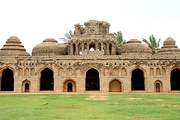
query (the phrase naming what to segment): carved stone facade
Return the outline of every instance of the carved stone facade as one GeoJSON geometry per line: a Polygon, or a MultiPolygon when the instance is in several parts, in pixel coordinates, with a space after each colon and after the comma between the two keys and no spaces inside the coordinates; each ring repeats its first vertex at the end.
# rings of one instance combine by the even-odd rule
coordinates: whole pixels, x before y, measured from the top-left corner
{"type": "Polygon", "coordinates": [[[10,37],[0,52],[0,92],[25,93],[23,92],[38,93],[44,93],[51,92],[55,93],[72,92],[76,92],[80,93],[89,91],[110,92],[130,93],[135,92],[144,92],[146,93],[161,92],[165,93],[170,92],[180,92],[180,49],[175,44],[175,40],[168,38],[164,41],[164,46],[153,55],[152,52],[145,44],[141,43],[141,41],[134,39],[129,40],[125,45],[119,48],[116,40],[113,34],[109,33],[110,24],[106,22],[102,21],[91,20],[83,24],[85,25],[75,24],[75,36],[65,44],[60,44],[55,40],[51,38],[46,39],[41,43],[34,47],[32,51],[32,55],[26,52],[26,51],[18,38],[14,36],[10,37]]]}

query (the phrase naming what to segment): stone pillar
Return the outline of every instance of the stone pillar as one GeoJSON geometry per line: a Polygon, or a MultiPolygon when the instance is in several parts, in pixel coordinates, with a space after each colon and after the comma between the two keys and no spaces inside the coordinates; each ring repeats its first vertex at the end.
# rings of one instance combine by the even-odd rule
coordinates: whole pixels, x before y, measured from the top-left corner
{"type": "Polygon", "coordinates": [[[89,45],[91,44],[87,44],[87,54],[89,54],[89,45]]]}
{"type": "Polygon", "coordinates": [[[98,51],[98,43],[95,43],[95,51],[98,51]]]}
{"type": "Polygon", "coordinates": [[[74,47],[73,49],[73,44],[71,44],[70,47],[70,55],[73,55],[74,47]]]}
{"type": "Polygon", "coordinates": [[[111,53],[112,55],[116,55],[116,49],[115,45],[112,44],[111,53]]]}
{"type": "Polygon", "coordinates": [[[76,50],[75,48],[75,55],[79,55],[79,50],[77,42],[75,45],[76,50]]]}
{"type": "Polygon", "coordinates": [[[107,45],[106,52],[108,56],[109,54],[109,42],[107,45]]]}
{"type": "Polygon", "coordinates": [[[81,48],[82,46],[82,51],[81,51],[83,55],[84,51],[84,43],[80,44],[82,45],[81,48]]]}

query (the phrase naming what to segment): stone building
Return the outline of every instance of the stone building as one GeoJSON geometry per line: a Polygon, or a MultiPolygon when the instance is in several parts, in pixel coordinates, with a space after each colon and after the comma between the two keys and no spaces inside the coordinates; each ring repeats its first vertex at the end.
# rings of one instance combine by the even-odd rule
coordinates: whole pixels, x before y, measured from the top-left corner
{"type": "Polygon", "coordinates": [[[75,35],[65,44],[60,44],[54,39],[50,38],[46,39],[41,43],[35,46],[32,51],[32,55],[26,52],[18,37],[13,36],[8,39],[6,43],[0,51],[0,92],[25,93],[23,92],[38,93],[46,93],[51,92],[55,93],[72,92],[76,92],[81,93],[89,91],[110,92],[128,93],[137,92],[151,93],[156,92],[161,92],[165,93],[172,92],[180,92],[180,49],[176,46],[175,41],[171,38],[167,38],[164,42],[163,47],[154,54],[152,52],[145,44],[141,43],[141,41],[134,39],[129,40],[126,44],[121,47],[119,47],[113,34],[109,32],[110,23],[102,21],[91,20],[84,23],[84,26],[77,24],[75,26],[75,35]]]}

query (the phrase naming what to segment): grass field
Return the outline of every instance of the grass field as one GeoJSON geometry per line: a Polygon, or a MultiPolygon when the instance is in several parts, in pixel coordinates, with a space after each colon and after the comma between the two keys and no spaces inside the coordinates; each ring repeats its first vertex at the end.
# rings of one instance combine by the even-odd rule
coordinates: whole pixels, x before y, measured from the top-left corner
{"type": "Polygon", "coordinates": [[[0,96],[0,120],[180,120],[180,94],[4,94],[0,96]]]}

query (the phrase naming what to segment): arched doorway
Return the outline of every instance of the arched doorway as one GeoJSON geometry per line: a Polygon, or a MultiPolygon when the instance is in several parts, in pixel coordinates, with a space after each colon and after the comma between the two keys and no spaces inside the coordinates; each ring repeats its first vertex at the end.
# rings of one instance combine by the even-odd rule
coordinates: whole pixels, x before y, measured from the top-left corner
{"type": "Polygon", "coordinates": [[[24,80],[22,83],[22,92],[30,92],[30,88],[31,84],[29,80],[24,80]]]}
{"type": "Polygon", "coordinates": [[[145,86],[144,88],[144,75],[143,71],[137,68],[138,69],[136,69],[132,71],[131,82],[131,90],[144,90],[145,86]]]}
{"type": "Polygon", "coordinates": [[[76,92],[76,83],[72,80],[66,80],[64,83],[63,88],[63,92],[76,92]]]}
{"type": "Polygon", "coordinates": [[[44,69],[41,73],[40,82],[40,90],[54,90],[54,84],[53,71],[48,68],[44,69]]]}
{"type": "Polygon", "coordinates": [[[159,80],[155,81],[155,85],[154,83],[155,87],[155,92],[158,92],[156,93],[161,92],[162,92],[162,82],[159,80]]]}
{"type": "Polygon", "coordinates": [[[26,83],[25,86],[25,92],[29,92],[29,87],[30,89],[29,84],[30,83],[26,83]]]}
{"type": "Polygon", "coordinates": [[[99,76],[99,72],[93,68],[89,70],[88,70],[86,74],[86,91],[95,91],[93,90],[97,91],[95,90],[100,90],[100,85],[99,76]]]}
{"type": "Polygon", "coordinates": [[[109,84],[109,92],[121,92],[122,91],[121,88],[122,90],[121,83],[119,80],[112,80],[109,84]]]}
{"type": "Polygon", "coordinates": [[[72,92],[72,83],[68,83],[67,88],[67,92],[72,92]]]}
{"type": "Polygon", "coordinates": [[[1,84],[1,91],[14,91],[14,80],[13,71],[8,68],[7,69],[3,71],[2,75],[1,84]]]}
{"type": "Polygon", "coordinates": [[[171,86],[171,90],[180,90],[180,70],[176,68],[177,69],[172,70],[171,73],[170,80],[171,86]]]}

